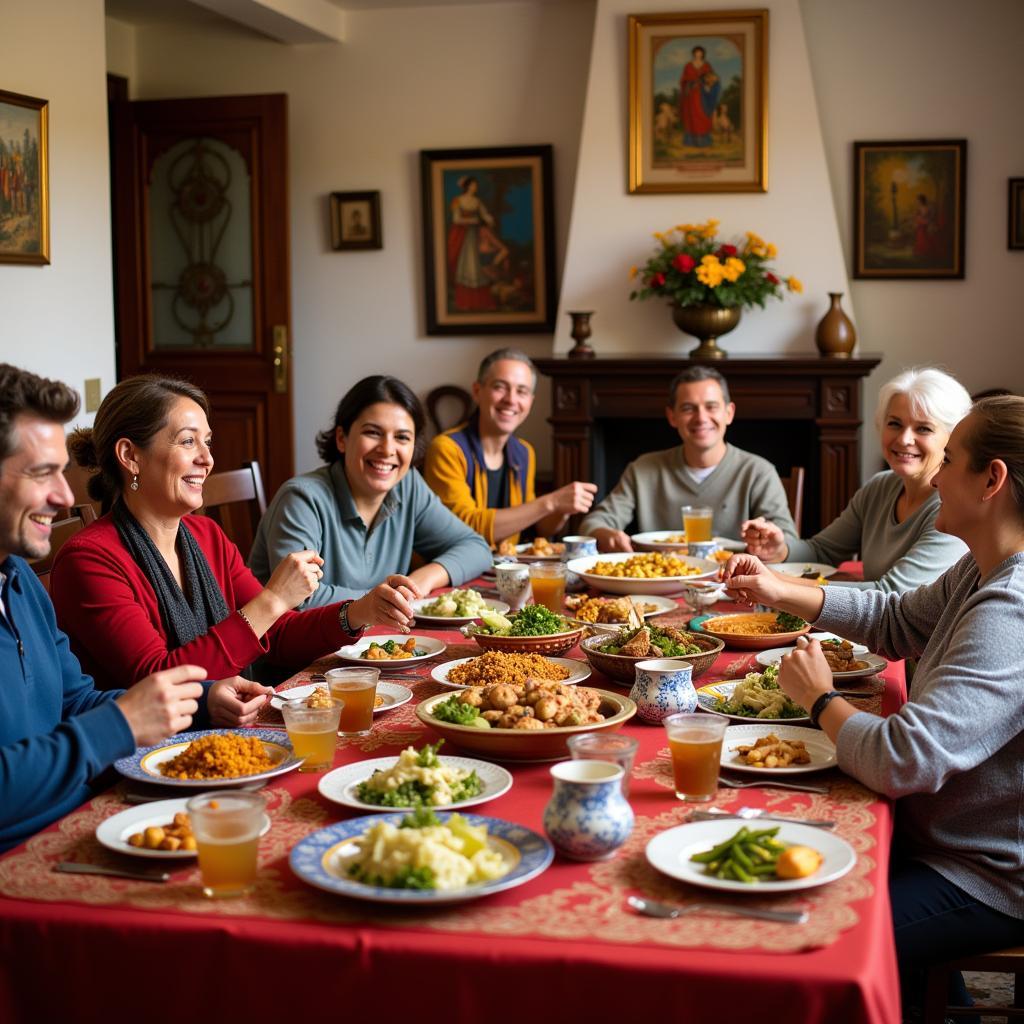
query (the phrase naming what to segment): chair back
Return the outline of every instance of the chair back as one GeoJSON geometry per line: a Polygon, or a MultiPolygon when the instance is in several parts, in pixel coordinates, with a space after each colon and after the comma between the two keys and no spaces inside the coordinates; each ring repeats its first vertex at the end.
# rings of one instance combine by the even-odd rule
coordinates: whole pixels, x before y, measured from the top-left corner
{"type": "Polygon", "coordinates": [[[32,567],[48,594],[50,591],[50,576],[56,555],[64,544],[96,519],[96,513],[91,503],[72,506],[62,517],[55,519],[52,525],[50,552],[45,557],[32,561],[32,567]]]}
{"type": "Polygon", "coordinates": [[[244,464],[243,468],[211,474],[204,483],[203,490],[204,502],[200,512],[215,520],[238,548],[244,559],[248,557],[262,515],[266,512],[267,505],[259,462],[253,461],[244,464]]]}
{"type": "Polygon", "coordinates": [[[983,954],[971,955],[952,961],[932,966],[928,971],[924,1024],[942,1024],[944,1020],[966,1017],[1001,1018],[1007,1020],[1024,1020],[1024,946],[1018,946],[983,954]],[[950,973],[959,971],[1008,974],[1013,975],[1013,1006],[1002,1006],[977,1004],[971,1007],[950,1006],[948,995],[950,973]]]}
{"type": "Polygon", "coordinates": [[[92,506],[97,517],[102,514],[100,502],[94,500],[88,493],[88,483],[95,471],[91,471],[79,466],[72,461],[65,470],[64,474],[72,491],[76,506],[88,504],[92,506]]]}
{"type": "Polygon", "coordinates": [[[790,476],[780,477],[784,489],[786,493],[789,509],[796,528],[797,536],[801,536],[802,528],[802,517],[805,471],[804,467],[795,466],[791,468],[790,476]]]}
{"type": "Polygon", "coordinates": [[[467,419],[473,406],[472,394],[458,385],[443,385],[429,391],[424,402],[427,416],[436,435],[467,419]],[[449,415],[453,409],[457,415],[449,415]],[[440,409],[443,402],[445,410],[440,409]]]}

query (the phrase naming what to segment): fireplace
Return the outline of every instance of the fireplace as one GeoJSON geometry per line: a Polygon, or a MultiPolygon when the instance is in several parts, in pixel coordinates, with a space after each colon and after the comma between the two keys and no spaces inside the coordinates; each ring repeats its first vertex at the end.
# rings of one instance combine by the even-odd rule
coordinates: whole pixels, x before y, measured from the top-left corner
{"type": "MultiPolygon", "coordinates": [[[[714,364],[728,382],[738,412],[726,435],[729,442],[768,458],[783,476],[800,464],[807,471],[802,534],[811,535],[838,515],[859,485],[861,381],[881,362],[876,355],[841,360],[814,356],[738,356],[714,364]]],[[[557,357],[536,360],[540,372],[553,378],[551,425],[553,429],[554,487],[579,479],[597,482],[601,497],[614,485],[627,463],[640,454],[680,443],[677,433],[668,425],[664,413],[669,382],[691,361],[664,355],[612,355],[580,360],[557,357]]]]}

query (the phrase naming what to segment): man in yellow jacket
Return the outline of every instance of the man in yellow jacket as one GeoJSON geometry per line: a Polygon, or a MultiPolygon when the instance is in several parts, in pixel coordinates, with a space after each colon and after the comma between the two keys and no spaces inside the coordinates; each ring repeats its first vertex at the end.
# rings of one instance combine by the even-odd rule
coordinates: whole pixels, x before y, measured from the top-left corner
{"type": "Polygon", "coordinates": [[[531,445],[514,434],[532,410],[538,372],[527,355],[515,349],[500,349],[485,357],[471,389],[476,406],[468,420],[434,438],[427,451],[423,474],[429,485],[449,509],[496,548],[504,539],[516,543],[521,531],[534,526],[538,535],[551,536],[561,529],[570,515],[589,511],[597,489],[593,483],[574,482],[539,498],[535,495],[535,454],[531,445]]]}

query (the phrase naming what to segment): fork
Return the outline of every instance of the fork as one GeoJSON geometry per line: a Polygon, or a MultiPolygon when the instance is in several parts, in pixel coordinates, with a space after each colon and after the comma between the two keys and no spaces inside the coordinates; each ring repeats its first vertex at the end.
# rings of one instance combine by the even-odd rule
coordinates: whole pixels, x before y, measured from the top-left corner
{"type": "Polygon", "coordinates": [[[640,913],[657,918],[674,919],[695,912],[703,911],[720,912],[746,917],[785,923],[805,923],[809,918],[807,911],[786,911],[734,905],[722,903],[694,903],[681,907],[673,907],[663,903],[631,895],[627,899],[627,903],[640,913]]]}
{"type": "Polygon", "coordinates": [[[719,784],[727,788],[780,788],[812,793],[829,794],[828,786],[778,781],[774,779],[763,781],[759,780],[737,780],[720,773],[719,784]]]}
{"type": "Polygon", "coordinates": [[[820,819],[808,819],[789,816],[781,816],[773,815],[759,808],[742,807],[733,812],[712,808],[706,811],[698,810],[692,813],[689,820],[716,820],[734,818],[749,820],[757,819],[762,821],[789,822],[827,829],[833,829],[836,825],[835,821],[820,819]]]}

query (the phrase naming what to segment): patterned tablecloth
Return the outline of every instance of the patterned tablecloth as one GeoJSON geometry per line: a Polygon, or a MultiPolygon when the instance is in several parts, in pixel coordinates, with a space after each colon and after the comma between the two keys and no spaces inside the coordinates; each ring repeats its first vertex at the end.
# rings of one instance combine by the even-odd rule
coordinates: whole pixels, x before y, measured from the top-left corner
{"type": "MultiPolygon", "coordinates": [[[[827,795],[768,788],[721,789],[712,805],[727,809],[754,805],[796,817],[830,818],[858,853],[854,870],[834,883],[782,897],[742,896],[757,905],[806,908],[811,920],[800,927],[749,920],[708,909],[669,921],[641,917],[628,908],[625,897],[634,892],[675,904],[720,902],[719,896],[665,878],[647,864],[643,848],[654,835],[686,820],[692,809],[674,800],[669,754],[662,729],[629,722],[625,731],[641,741],[629,792],[637,820],[632,836],[611,861],[582,865],[558,857],[545,873],[520,888],[449,908],[416,910],[358,903],[312,889],[292,876],[286,859],[292,846],[311,831],[356,814],[319,796],[316,776],[293,773],[273,780],[265,789],[272,828],[261,842],[259,882],[249,898],[214,903],[201,897],[195,862],[183,862],[167,885],[52,872],[61,859],[108,865],[122,860],[96,842],[94,830],[103,819],[124,809],[122,782],[0,859],[0,1019],[86,1018],[90,1012],[147,1004],[147,1022],[176,1016],[147,998],[159,965],[185,963],[202,975],[206,1018],[220,1005],[235,1020],[243,1011],[292,1013],[304,1002],[291,987],[266,983],[259,961],[315,979],[318,993],[332,1004],[371,1013],[386,1000],[388,1020],[422,1007],[423,991],[443,992],[446,1020],[555,1020],[556,994],[572,1001],[572,1016],[606,1020],[614,1013],[663,1012],[666,1004],[686,1006],[685,1020],[721,1020],[721,1012],[785,1013],[787,1021],[861,1019],[880,1023],[898,1020],[898,996],[885,881],[891,818],[889,805],[835,769],[811,777],[828,785],[827,795]],[[212,965],[226,978],[252,978],[259,984],[224,987],[213,980],[212,965]],[[52,965],[61,964],[62,986],[49,983],[52,965]],[[45,958],[29,952],[45,942],[45,958]]],[[[338,746],[335,766],[386,754],[433,737],[415,714],[415,703],[444,689],[429,678],[430,668],[444,660],[479,653],[455,631],[416,631],[448,642],[444,656],[417,667],[413,702],[377,716],[371,735],[338,746]]],[[[516,782],[506,795],[473,810],[541,830],[541,815],[552,790],[548,765],[508,764],[516,782]]],[[[902,665],[895,664],[862,686],[864,710],[891,712],[902,698],[902,665]]],[[[753,665],[753,655],[726,650],[697,685],[740,676],[753,665]]],[[[296,686],[338,660],[329,657],[284,684],[296,686]]],[[[623,689],[596,674],[589,684],[623,689]]],[[[277,712],[267,711],[263,725],[277,724],[277,712]]]]}

